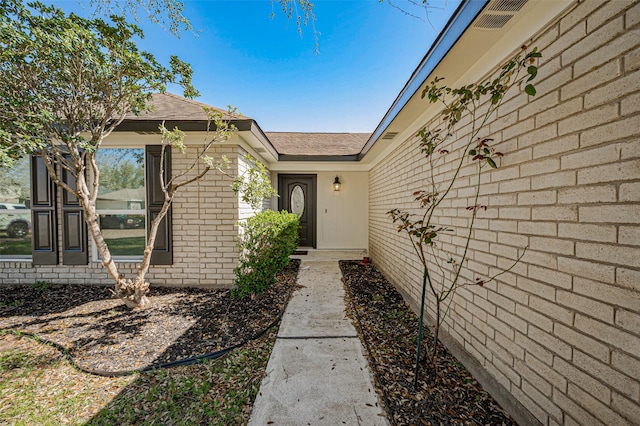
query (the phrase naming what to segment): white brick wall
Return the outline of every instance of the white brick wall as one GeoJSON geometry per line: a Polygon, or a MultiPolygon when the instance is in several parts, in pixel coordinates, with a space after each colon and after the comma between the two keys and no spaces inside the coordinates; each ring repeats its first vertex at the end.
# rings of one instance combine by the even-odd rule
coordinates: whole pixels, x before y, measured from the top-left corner
{"type": "MultiPolygon", "coordinates": [[[[482,135],[494,137],[505,156],[499,169],[490,173],[483,195],[490,211],[480,213],[467,264],[472,276],[486,276],[510,265],[519,248],[530,247],[521,263],[495,283],[459,290],[444,328],[513,396],[543,424],[637,424],[640,417],[640,149],[640,28],[640,4],[636,1],[585,1],[577,3],[533,42],[543,53],[536,84],[538,95],[530,100],[523,94],[508,99],[482,135]]],[[[413,209],[412,192],[423,187],[427,163],[420,155],[417,140],[411,138],[380,163],[370,172],[370,254],[376,264],[415,304],[419,299],[422,272],[405,234],[397,232],[386,212],[393,208],[413,209]]],[[[447,202],[438,219],[440,223],[460,226],[470,215],[463,209],[469,201],[468,180],[464,177],[456,188],[458,199],[447,202]]],[[[441,248],[460,254],[461,229],[458,236],[442,239],[441,248]]],[[[451,164],[441,164],[435,171],[436,176],[450,169],[451,164]]],[[[467,129],[456,132],[462,139],[467,129]]],[[[471,167],[460,175],[468,177],[471,167]]]]}
{"type": "MultiPolygon", "coordinates": [[[[242,200],[242,195],[240,192],[238,195],[238,220],[243,220],[248,218],[262,211],[268,210],[271,206],[271,198],[264,199],[262,205],[259,210],[254,210],[251,205],[246,202],[242,200]]],[[[245,157],[246,151],[241,148],[238,148],[238,175],[241,176],[249,170],[252,165],[245,157]]]]}
{"type": "MultiPolygon", "coordinates": [[[[173,203],[173,265],[163,265],[151,266],[146,278],[152,285],[185,286],[229,287],[233,284],[234,276],[233,269],[237,265],[238,253],[237,245],[239,205],[238,197],[231,189],[232,178],[211,170],[203,179],[183,188],[176,196],[173,203]]],[[[113,282],[104,269],[101,263],[93,260],[90,255],[89,265],[85,266],[66,266],[61,264],[54,266],[34,266],[29,262],[0,262],[0,284],[15,284],[20,283],[31,284],[37,280],[44,280],[53,283],[96,284],[112,285],[113,282]]],[[[211,148],[210,155],[216,158],[225,154],[231,162],[230,176],[234,176],[238,169],[238,147],[233,145],[222,145],[211,148]]],[[[178,173],[190,164],[196,154],[193,147],[184,155],[175,152],[172,157],[173,171],[178,173]]],[[[131,262],[118,262],[118,268],[129,277],[134,276],[138,264],[131,262]]]]}

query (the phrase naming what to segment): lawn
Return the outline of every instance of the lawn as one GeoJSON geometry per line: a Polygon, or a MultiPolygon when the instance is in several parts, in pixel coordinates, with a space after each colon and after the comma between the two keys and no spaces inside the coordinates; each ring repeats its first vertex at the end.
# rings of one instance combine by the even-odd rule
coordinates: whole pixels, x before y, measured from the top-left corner
{"type": "Polygon", "coordinates": [[[31,255],[32,251],[31,239],[29,234],[29,236],[22,239],[6,239],[3,237],[0,238],[0,255],[31,255]]]}
{"type": "MultiPolygon", "coordinates": [[[[125,256],[142,256],[146,242],[146,237],[142,236],[140,237],[135,237],[117,238],[109,239],[107,243],[112,255],[125,256]]],[[[0,254],[5,255],[32,255],[31,238],[29,237],[22,239],[10,239],[0,238],[0,254]]]]}
{"type": "Polygon", "coordinates": [[[146,237],[143,236],[139,237],[116,238],[107,240],[108,247],[112,255],[117,256],[142,256],[146,242],[146,237]]]}
{"type": "Polygon", "coordinates": [[[294,289],[299,262],[295,262],[276,275],[276,283],[258,297],[233,297],[229,290],[151,287],[151,308],[131,311],[125,308],[120,300],[112,299],[108,287],[38,283],[33,285],[0,288],[0,424],[25,425],[191,425],[195,424],[240,425],[247,423],[277,332],[277,321],[294,289]],[[237,346],[235,350],[218,359],[195,364],[140,372],[142,368],[188,359],[237,346]],[[24,334],[34,333],[67,349],[84,372],[77,368],[57,349],[24,334]],[[118,377],[89,374],[86,370],[133,373],[118,377]]]}
{"type": "Polygon", "coordinates": [[[35,342],[31,338],[5,334],[0,337],[0,423],[20,425],[58,425],[62,424],[81,425],[132,425],[136,424],[179,425],[206,424],[227,425],[246,424],[275,339],[276,330],[272,329],[268,334],[223,358],[198,364],[112,378],[86,374],[75,369],[61,353],[50,346],[35,342]]]}

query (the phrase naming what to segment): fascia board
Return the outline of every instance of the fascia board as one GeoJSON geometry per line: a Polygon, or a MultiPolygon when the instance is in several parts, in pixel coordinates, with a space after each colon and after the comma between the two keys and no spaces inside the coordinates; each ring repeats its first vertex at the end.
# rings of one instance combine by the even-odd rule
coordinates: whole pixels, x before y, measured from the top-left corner
{"type": "MultiPolygon", "coordinates": [[[[515,16],[504,31],[488,30],[469,28],[459,39],[430,75],[426,76],[425,81],[437,76],[446,77],[448,86],[456,87],[474,82],[484,77],[499,64],[505,61],[523,44],[529,44],[534,36],[540,33],[557,19],[568,11],[575,0],[557,0],[541,2],[530,0],[515,16]],[[484,50],[482,46],[489,46],[484,50]]],[[[415,137],[418,131],[441,111],[441,107],[429,104],[427,100],[422,98],[419,89],[412,96],[408,97],[403,110],[398,112],[392,125],[393,131],[400,131],[392,141],[376,140],[362,160],[372,168],[391,152],[407,140],[415,137]]]]}
{"type": "Polygon", "coordinates": [[[273,173],[303,173],[326,172],[366,172],[370,170],[369,166],[360,162],[355,161],[339,162],[333,162],[325,161],[321,162],[301,161],[279,161],[270,165],[269,170],[273,173]]]}
{"type": "Polygon", "coordinates": [[[361,155],[364,156],[378,140],[409,101],[421,87],[442,60],[487,4],[491,0],[465,0],[460,5],[410,78],[362,150],[361,155]]]}

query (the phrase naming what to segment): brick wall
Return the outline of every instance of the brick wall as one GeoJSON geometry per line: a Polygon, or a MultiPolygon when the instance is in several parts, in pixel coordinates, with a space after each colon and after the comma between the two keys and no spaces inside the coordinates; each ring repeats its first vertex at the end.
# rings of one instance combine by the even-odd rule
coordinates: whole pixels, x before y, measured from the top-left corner
{"type": "MultiPolygon", "coordinates": [[[[533,41],[543,51],[537,82],[538,96],[528,99],[525,94],[510,95],[481,135],[495,138],[499,150],[505,153],[499,168],[486,176],[481,202],[490,208],[479,215],[469,255],[467,278],[485,277],[509,266],[524,246],[529,248],[521,263],[493,283],[459,289],[445,327],[449,339],[462,348],[498,385],[493,388],[513,397],[544,425],[567,424],[636,424],[640,418],[640,72],[640,4],[636,1],[589,1],[579,2],[533,41]]],[[[405,234],[398,233],[385,212],[395,207],[413,208],[411,193],[423,187],[427,168],[414,138],[406,142],[370,171],[370,254],[376,264],[415,306],[419,298],[422,272],[405,234]]],[[[472,168],[465,168],[453,199],[440,211],[439,222],[456,228],[458,234],[442,239],[441,248],[460,253],[463,231],[469,220],[470,191],[468,178],[472,168]]],[[[450,161],[435,169],[436,177],[444,176],[453,167],[450,161]]],[[[455,136],[462,141],[469,126],[463,126],[455,136]]]]}
{"type": "MultiPolygon", "coordinates": [[[[242,200],[242,193],[238,193],[238,220],[244,220],[258,213],[271,208],[271,199],[269,198],[264,199],[259,209],[255,209],[248,203],[242,200]]],[[[241,148],[239,148],[238,165],[238,175],[243,176],[254,164],[254,162],[245,157],[248,153],[241,148]]]]}
{"type": "MultiPolygon", "coordinates": [[[[151,267],[146,279],[153,285],[227,287],[232,286],[234,277],[233,268],[237,265],[238,253],[237,244],[239,204],[238,196],[231,190],[232,178],[216,172],[211,171],[201,180],[182,188],[175,198],[173,204],[173,265],[168,266],[160,265],[151,267]]],[[[91,251],[88,266],[64,266],[60,260],[60,265],[35,266],[28,262],[0,262],[0,284],[34,283],[37,279],[54,283],[100,284],[113,285],[112,281],[99,261],[95,262],[91,251]]],[[[238,147],[232,145],[212,147],[209,154],[215,158],[225,154],[231,162],[231,169],[227,172],[233,177],[238,171],[238,147]]],[[[191,164],[195,155],[195,148],[191,148],[185,156],[175,152],[172,159],[174,172],[178,173],[191,164]]],[[[129,262],[118,262],[119,269],[130,278],[135,274],[137,263],[129,262]]]]}

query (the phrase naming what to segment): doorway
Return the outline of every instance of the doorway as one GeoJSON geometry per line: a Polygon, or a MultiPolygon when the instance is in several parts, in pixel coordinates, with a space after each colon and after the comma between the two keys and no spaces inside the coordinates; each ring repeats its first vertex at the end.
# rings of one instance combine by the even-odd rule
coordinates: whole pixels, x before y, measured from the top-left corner
{"type": "Polygon", "coordinates": [[[279,197],[279,210],[286,210],[289,212],[297,214],[300,218],[300,228],[299,233],[300,239],[299,246],[316,248],[316,199],[317,175],[279,175],[278,179],[279,197]]]}

